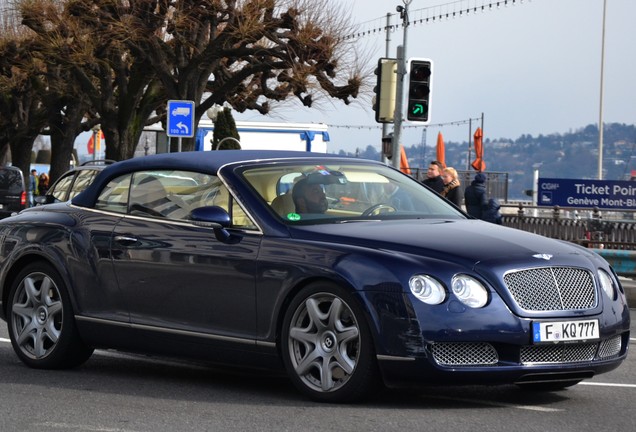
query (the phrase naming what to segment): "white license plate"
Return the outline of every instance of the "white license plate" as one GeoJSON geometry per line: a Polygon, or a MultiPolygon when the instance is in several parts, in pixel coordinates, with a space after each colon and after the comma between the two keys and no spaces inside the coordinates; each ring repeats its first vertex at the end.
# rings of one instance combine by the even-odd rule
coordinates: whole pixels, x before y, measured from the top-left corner
{"type": "Polygon", "coordinates": [[[3,204],[0,204],[0,209],[3,209],[3,204]]]}
{"type": "Polygon", "coordinates": [[[553,322],[533,322],[533,340],[535,343],[550,342],[562,342],[573,341],[592,340],[599,339],[599,321],[595,319],[593,320],[581,320],[553,322]]]}

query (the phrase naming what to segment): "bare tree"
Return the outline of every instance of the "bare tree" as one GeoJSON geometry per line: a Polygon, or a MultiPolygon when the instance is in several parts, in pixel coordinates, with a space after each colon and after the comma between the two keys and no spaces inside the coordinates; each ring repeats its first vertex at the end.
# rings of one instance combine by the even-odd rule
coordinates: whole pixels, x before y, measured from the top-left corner
{"type": "MultiPolygon", "coordinates": [[[[111,17],[119,22],[125,20],[125,12],[134,2],[101,0],[87,3],[86,9],[83,1],[28,0],[19,2],[24,24],[37,34],[42,50],[48,57],[47,64],[62,66],[58,71],[68,75],[66,92],[74,98],[75,107],[67,106],[67,113],[71,115],[71,107],[75,114],[86,113],[89,120],[83,124],[81,129],[86,130],[99,122],[107,143],[106,158],[120,160],[132,157],[147,120],[161,101],[165,100],[161,87],[147,63],[131,54],[123,40],[125,36],[118,32],[121,26],[114,27],[100,19],[101,10],[112,11],[111,17]],[[78,109],[85,101],[89,109],[78,109]],[[129,5],[117,8],[119,3],[129,5]]],[[[76,122],[72,131],[78,131],[76,122]]]]}
{"type": "MultiPolygon", "coordinates": [[[[311,106],[319,93],[348,103],[357,96],[362,82],[362,76],[350,51],[351,47],[343,37],[351,28],[347,21],[348,15],[326,0],[138,0],[134,2],[116,2],[118,7],[95,7],[104,2],[83,0],[75,3],[76,14],[87,17],[126,37],[121,39],[130,49],[136,59],[150,65],[161,83],[167,99],[194,100],[196,124],[204,112],[215,104],[227,103],[240,112],[250,109],[265,114],[270,110],[269,101],[281,101],[294,96],[306,106],[311,106]]],[[[151,120],[165,120],[165,102],[158,110],[159,117],[151,120]]],[[[184,150],[193,150],[193,142],[185,142],[184,150]]]]}
{"type": "MultiPolygon", "coordinates": [[[[68,170],[76,137],[82,131],[88,130],[96,121],[94,113],[91,114],[89,99],[75,83],[72,71],[66,64],[59,62],[51,53],[53,47],[59,51],[70,51],[70,46],[73,42],[68,37],[70,33],[65,26],[50,27],[46,38],[35,37],[31,52],[32,56],[37,62],[39,71],[45,86],[41,95],[46,113],[46,120],[48,128],[42,132],[50,135],[51,151],[51,157],[49,175],[52,182],[68,170]]],[[[27,23],[34,13],[40,14],[41,18],[60,15],[61,5],[51,2],[27,2],[22,4],[20,9],[23,18],[27,23]]]]}
{"type": "Polygon", "coordinates": [[[41,97],[44,87],[37,63],[31,53],[34,42],[32,38],[18,27],[14,21],[4,19],[1,25],[0,36],[0,115],[0,151],[4,156],[10,148],[12,163],[23,171],[24,177],[28,178],[34,140],[40,133],[46,123],[46,115],[41,97]]]}
{"type": "MultiPolygon", "coordinates": [[[[166,101],[170,99],[194,100],[196,106],[195,124],[212,105],[227,103],[240,112],[250,109],[265,114],[270,111],[270,101],[281,101],[294,97],[309,108],[321,94],[348,103],[357,96],[362,84],[362,74],[351,51],[352,45],[342,37],[349,32],[348,16],[327,0],[17,0],[23,18],[22,23],[36,34],[41,53],[45,53],[47,70],[66,78],[67,87],[64,91],[78,106],[88,99],[88,116],[89,122],[100,123],[107,142],[106,157],[117,160],[131,158],[145,125],[165,120],[166,101]]],[[[76,132],[76,119],[67,124],[71,134],[76,132]]],[[[60,103],[55,110],[63,107],[70,116],[69,104],[60,103]]],[[[184,150],[193,150],[193,143],[185,141],[184,150]]]]}

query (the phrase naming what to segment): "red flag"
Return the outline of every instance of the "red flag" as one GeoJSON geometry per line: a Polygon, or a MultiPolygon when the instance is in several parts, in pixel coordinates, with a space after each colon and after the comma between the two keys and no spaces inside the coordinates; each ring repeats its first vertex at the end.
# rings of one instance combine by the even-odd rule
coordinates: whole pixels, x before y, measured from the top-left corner
{"type": "Polygon", "coordinates": [[[440,131],[438,134],[437,140],[436,155],[436,160],[440,162],[444,168],[446,167],[445,160],[445,146],[442,134],[440,131]]]}
{"type": "Polygon", "coordinates": [[[411,174],[411,170],[409,166],[408,160],[403,146],[400,146],[400,171],[401,171],[406,174],[410,175],[411,174]]]}
{"type": "Polygon", "coordinates": [[[474,139],[475,151],[476,159],[470,164],[476,171],[481,172],[486,170],[486,165],[483,159],[483,136],[481,128],[477,128],[474,134],[474,139]]]}
{"type": "Polygon", "coordinates": [[[87,144],[87,148],[88,154],[93,154],[94,150],[94,137],[97,136],[97,143],[96,148],[98,153],[101,149],[101,141],[105,138],[103,133],[100,129],[99,132],[91,134],[91,135],[87,144]]]}

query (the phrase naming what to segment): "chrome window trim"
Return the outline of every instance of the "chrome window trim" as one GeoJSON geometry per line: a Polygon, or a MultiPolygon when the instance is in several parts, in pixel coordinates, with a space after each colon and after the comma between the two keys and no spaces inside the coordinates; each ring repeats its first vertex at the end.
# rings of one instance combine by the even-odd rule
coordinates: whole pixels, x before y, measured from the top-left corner
{"type": "MultiPolygon", "coordinates": [[[[69,206],[73,208],[93,213],[104,214],[121,218],[137,220],[147,220],[159,223],[188,227],[193,228],[214,229],[207,227],[203,227],[187,221],[185,220],[181,221],[173,219],[164,219],[121,213],[105,210],[77,206],[69,202],[69,206]]],[[[241,232],[245,234],[263,235],[263,232],[257,224],[255,224],[259,228],[253,230],[242,228],[229,227],[228,229],[241,232]]]]}

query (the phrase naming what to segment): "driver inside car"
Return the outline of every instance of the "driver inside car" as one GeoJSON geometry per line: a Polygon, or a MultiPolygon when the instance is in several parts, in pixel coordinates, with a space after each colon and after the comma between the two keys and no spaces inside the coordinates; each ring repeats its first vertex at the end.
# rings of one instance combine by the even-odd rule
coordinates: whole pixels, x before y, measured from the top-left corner
{"type": "Polygon", "coordinates": [[[328,208],[328,202],[325,193],[321,184],[314,183],[310,183],[306,177],[296,183],[292,191],[292,197],[296,208],[296,212],[300,214],[313,213],[325,213],[328,208]]]}

